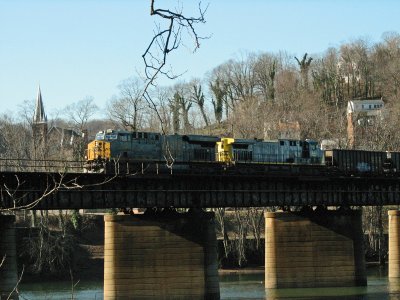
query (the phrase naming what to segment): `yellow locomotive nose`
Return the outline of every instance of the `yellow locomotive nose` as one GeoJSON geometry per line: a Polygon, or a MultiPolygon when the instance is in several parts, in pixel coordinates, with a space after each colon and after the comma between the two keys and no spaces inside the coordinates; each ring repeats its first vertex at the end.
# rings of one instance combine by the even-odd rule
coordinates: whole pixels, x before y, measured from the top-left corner
{"type": "Polygon", "coordinates": [[[236,141],[232,138],[221,138],[221,141],[216,143],[217,151],[217,161],[222,162],[229,163],[233,161],[233,148],[232,144],[236,141]]]}
{"type": "Polygon", "coordinates": [[[107,160],[111,158],[110,153],[111,155],[110,148],[110,142],[101,141],[95,140],[88,144],[87,153],[87,161],[91,161],[99,159],[107,160]]]}

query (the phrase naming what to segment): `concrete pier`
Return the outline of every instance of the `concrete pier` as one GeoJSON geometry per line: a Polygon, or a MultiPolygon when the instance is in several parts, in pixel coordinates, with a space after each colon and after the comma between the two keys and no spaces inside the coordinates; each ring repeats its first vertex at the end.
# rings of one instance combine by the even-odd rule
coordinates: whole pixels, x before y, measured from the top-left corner
{"type": "Polygon", "coordinates": [[[17,270],[16,251],[16,243],[15,236],[16,238],[15,227],[15,216],[11,215],[0,215],[0,283],[0,300],[7,299],[13,300],[18,299],[18,294],[14,290],[18,282],[17,270]]]}
{"type": "Polygon", "coordinates": [[[388,240],[389,238],[388,247],[389,258],[388,261],[388,268],[389,266],[388,276],[391,281],[395,280],[400,281],[400,211],[396,210],[389,210],[388,213],[388,240]]]}
{"type": "Polygon", "coordinates": [[[324,211],[320,212],[297,213],[285,212],[265,213],[266,238],[265,247],[265,288],[273,288],[334,287],[345,286],[361,286],[366,285],[366,278],[361,217],[361,211],[324,211]]]}
{"type": "Polygon", "coordinates": [[[171,213],[165,216],[131,215],[105,215],[104,284],[104,299],[220,299],[219,287],[216,236],[214,226],[214,215],[210,213],[187,213],[183,214],[171,213]]]}

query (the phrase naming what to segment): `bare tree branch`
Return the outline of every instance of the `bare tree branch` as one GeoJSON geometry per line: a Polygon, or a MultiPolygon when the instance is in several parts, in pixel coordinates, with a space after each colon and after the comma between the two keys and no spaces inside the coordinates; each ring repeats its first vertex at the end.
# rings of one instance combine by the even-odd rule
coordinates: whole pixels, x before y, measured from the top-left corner
{"type": "Polygon", "coordinates": [[[0,263],[0,269],[3,264],[6,258],[6,255],[4,255],[0,263]]]}
{"type": "Polygon", "coordinates": [[[175,75],[169,70],[165,70],[168,54],[177,49],[178,49],[182,41],[182,32],[185,28],[187,33],[192,36],[194,43],[194,52],[200,47],[200,40],[205,38],[199,36],[196,31],[196,25],[200,23],[205,23],[205,19],[204,16],[207,10],[208,6],[204,9],[202,7],[199,1],[198,8],[199,15],[196,17],[189,17],[183,14],[182,8],[173,11],[169,9],[155,8],[155,0],[150,0],[150,15],[159,17],[162,19],[167,20],[168,24],[164,30],[158,25],[151,41],[142,56],[145,66],[145,74],[147,82],[143,91],[143,97],[147,102],[151,109],[155,111],[161,124],[162,133],[165,134],[165,131],[162,119],[157,109],[157,105],[152,99],[149,90],[152,86],[155,86],[155,81],[160,74],[170,79],[174,79],[180,75],[175,75]]]}
{"type": "Polygon", "coordinates": [[[8,211],[25,210],[33,209],[44,199],[54,193],[60,190],[67,190],[82,189],[87,187],[100,186],[105,184],[111,181],[119,175],[116,173],[111,177],[107,178],[102,181],[96,183],[85,185],[79,184],[76,177],[70,180],[65,181],[65,174],[59,173],[60,178],[58,179],[52,177],[51,180],[47,176],[47,182],[44,191],[34,200],[29,203],[22,205],[20,204],[22,200],[26,198],[28,192],[22,194],[17,197],[17,195],[20,191],[20,189],[26,183],[20,181],[17,175],[15,175],[17,183],[15,187],[10,187],[3,183],[0,187],[0,191],[5,191],[10,198],[13,204],[12,207],[0,207],[0,212],[4,211],[8,211]]]}
{"type": "Polygon", "coordinates": [[[16,293],[19,294],[18,291],[18,286],[20,283],[22,279],[24,272],[24,265],[23,265],[21,273],[15,286],[8,296],[7,299],[7,300],[11,299],[12,295],[13,297],[14,292],[18,292],[16,293]]]}

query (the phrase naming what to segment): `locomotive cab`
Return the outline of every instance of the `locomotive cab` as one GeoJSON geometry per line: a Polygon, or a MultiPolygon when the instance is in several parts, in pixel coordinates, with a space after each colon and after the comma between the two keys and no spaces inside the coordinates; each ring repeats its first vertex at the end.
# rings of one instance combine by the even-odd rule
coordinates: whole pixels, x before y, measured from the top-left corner
{"type": "Polygon", "coordinates": [[[390,152],[386,152],[386,158],[383,163],[383,172],[386,173],[395,173],[397,171],[396,168],[395,164],[392,158],[392,156],[390,152]]]}
{"type": "Polygon", "coordinates": [[[230,164],[233,160],[233,144],[235,140],[232,138],[221,138],[221,141],[220,141],[216,143],[217,161],[226,163],[230,164]]]}
{"type": "Polygon", "coordinates": [[[95,140],[89,143],[86,150],[86,163],[84,167],[85,172],[98,172],[104,170],[105,164],[106,161],[110,160],[111,156],[111,141],[110,143],[111,136],[101,131],[96,134],[95,140]]]}
{"type": "Polygon", "coordinates": [[[111,155],[111,145],[110,140],[115,139],[116,139],[116,135],[111,134],[109,133],[105,133],[101,130],[100,132],[96,134],[95,140],[89,143],[88,146],[86,156],[88,161],[103,160],[109,160],[111,155]]]}
{"type": "Polygon", "coordinates": [[[319,164],[323,163],[323,152],[318,145],[318,142],[313,140],[307,139],[303,142],[303,150],[302,152],[303,158],[308,159],[311,164],[319,164]]]}

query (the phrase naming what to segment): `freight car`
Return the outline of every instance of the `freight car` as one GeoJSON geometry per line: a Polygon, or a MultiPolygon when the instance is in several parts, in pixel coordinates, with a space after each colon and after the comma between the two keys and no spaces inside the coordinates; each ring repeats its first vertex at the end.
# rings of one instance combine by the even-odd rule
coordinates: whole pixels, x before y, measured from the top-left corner
{"type": "Polygon", "coordinates": [[[365,173],[377,174],[386,173],[393,173],[397,171],[400,163],[400,153],[394,152],[371,151],[357,150],[331,149],[333,150],[325,150],[324,157],[326,165],[340,171],[348,174],[365,173]]]}

